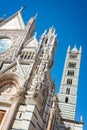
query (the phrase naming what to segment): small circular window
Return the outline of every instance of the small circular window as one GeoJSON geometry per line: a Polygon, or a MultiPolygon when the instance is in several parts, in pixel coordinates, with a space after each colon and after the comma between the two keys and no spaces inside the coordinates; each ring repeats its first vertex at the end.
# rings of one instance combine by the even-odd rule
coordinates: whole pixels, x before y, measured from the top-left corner
{"type": "Polygon", "coordinates": [[[12,44],[10,39],[6,38],[2,38],[1,40],[0,38],[0,53],[4,53],[6,51],[10,48],[12,44]]]}

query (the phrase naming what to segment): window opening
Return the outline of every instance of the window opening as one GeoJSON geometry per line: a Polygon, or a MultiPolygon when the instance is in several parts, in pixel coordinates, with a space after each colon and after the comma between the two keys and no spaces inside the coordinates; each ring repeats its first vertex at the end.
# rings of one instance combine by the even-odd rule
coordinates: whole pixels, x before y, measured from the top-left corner
{"type": "Polygon", "coordinates": [[[65,103],[68,103],[68,97],[65,98],[65,103]]]}
{"type": "Polygon", "coordinates": [[[25,53],[24,59],[28,58],[27,57],[27,54],[29,53],[25,53]]]}
{"type": "Polygon", "coordinates": [[[22,60],[22,57],[23,59],[24,54],[22,51],[20,56],[22,60]]]}
{"type": "Polygon", "coordinates": [[[0,53],[4,53],[6,51],[11,47],[12,43],[10,39],[6,38],[0,38],[0,53]]]}
{"type": "Polygon", "coordinates": [[[69,61],[68,67],[71,68],[75,68],[76,67],[76,63],[70,62],[69,61]]]}
{"type": "Polygon", "coordinates": [[[28,60],[30,58],[30,54],[28,54],[28,60]]]}
{"type": "Polygon", "coordinates": [[[47,44],[48,40],[49,39],[46,39],[45,44],[47,44]]]}
{"type": "Polygon", "coordinates": [[[68,70],[67,75],[72,76],[74,76],[74,70],[68,70]]]}
{"type": "Polygon", "coordinates": [[[70,94],[70,88],[67,88],[66,90],[66,94],[70,94]]]}
{"type": "Polygon", "coordinates": [[[77,58],[77,54],[70,54],[70,58],[77,58]]]}
{"type": "Polygon", "coordinates": [[[37,66],[36,69],[36,75],[38,72],[39,68],[37,66]]]}
{"type": "Polygon", "coordinates": [[[23,113],[20,113],[19,118],[21,118],[22,114],[23,113]]]}
{"type": "Polygon", "coordinates": [[[0,124],[1,124],[6,112],[5,110],[0,110],[0,124]]]}
{"type": "Polygon", "coordinates": [[[67,85],[71,85],[72,83],[72,79],[67,79],[67,85]]]}
{"type": "Polygon", "coordinates": [[[41,64],[41,60],[39,60],[38,63],[39,66],[41,64]]]}
{"type": "Polygon", "coordinates": [[[42,70],[43,72],[45,70],[46,66],[45,64],[42,70]]]}

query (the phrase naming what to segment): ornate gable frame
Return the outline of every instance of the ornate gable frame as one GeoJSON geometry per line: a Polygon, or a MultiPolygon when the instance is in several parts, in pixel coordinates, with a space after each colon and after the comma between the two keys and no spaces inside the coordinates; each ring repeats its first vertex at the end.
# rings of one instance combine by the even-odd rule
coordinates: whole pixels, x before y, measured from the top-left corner
{"type": "Polygon", "coordinates": [[[0,77],[0,111],[2,115],[0,118],[1,118],[0,127],[0,129],[4,129],[2,130],[9,128],[11,125],[10,119],[12,119],[15,113],[16,109],[18,106],[20,99],[20,95],[23,91],[24,90],[20,88],[22,88],[20,82],[19,78],[16,74],[12,73],[3,73],[5,74],[1,74],[0,77]],[[5,122],[7,122],[7,125],[4,125],[5,122]],[[4,116],[2,113],[4,110],[4,116]]]}

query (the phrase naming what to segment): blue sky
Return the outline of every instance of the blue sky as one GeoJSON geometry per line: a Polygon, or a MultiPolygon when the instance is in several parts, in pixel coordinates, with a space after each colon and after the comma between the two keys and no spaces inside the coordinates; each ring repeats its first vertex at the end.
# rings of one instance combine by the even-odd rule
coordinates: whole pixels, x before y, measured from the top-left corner
{"type": "Polygon", "coordinates": [[[15,1],[9,0],[1,0],[0,3],[0,17],[2,17],[4,13],[5,15],[6,13],[6,18],[7,18],[13,14],[23,6],[25,7],[25,10],[23,12],[23,17],[26,24],[28,20],[37,13],[38,13],[38,15],[36,23],[36,29],[38,40],[45,29],[48,29],[53,25],[56,29],[57,36],[58,40],[58,44],[56,52],[54,65],[52,71],[52,76],[54,81],[55,79],[56,87],[56,93],[57,91],[58,93],[61,80],[66,54],[67,49],[69,45],[73,48],[75,44],[76,44],[79,49],[80,45],[82,46],[82,53],[81,66],[79,79],[78,90],[78,96],[77,107],[76,118],[78,121],[81,114],[83,116],[83,120],[85,124],[84,126],[84,130],[87,130],[87,105],[86,101],[87,95],[87,1],[85,0],[13,0],[15,1]]]}

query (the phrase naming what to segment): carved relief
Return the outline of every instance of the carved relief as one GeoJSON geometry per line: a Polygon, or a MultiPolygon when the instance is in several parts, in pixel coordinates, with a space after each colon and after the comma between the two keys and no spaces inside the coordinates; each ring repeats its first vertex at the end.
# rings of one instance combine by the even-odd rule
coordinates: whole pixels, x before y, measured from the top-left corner
{"type": "Polygon", "coordinates": [[[0,90],[0,94],[2,95],[6,94],[4,95],[15,95],[17,91],[16,87],[12,85],[8,84],[9,85],[6,85],[2,88],[0,90]]]}
{"type": "Polygon", "coordinates": [[[3,102],[9,102],[11,98],[15,95],[16,95],[17,91],[16,87],[10,84],[6,85],[0,89],[0,101],[3,102]]]}
{"type": "Polygon", "coordinates": [[[14,72],[18,69],[17,68],[15,65],[12,69],[12,72],[14,72]]]}
{"type": "Polygon", "coordinates": [[[14,99],[17,95],[18,97],[19,87],[17,86],[21,86],[21,83],[18,81],[20,81],[18,76],[14,74],[10,73],[11,74],[7,73],[4,73],[6,74],[2,74],[0,77],[0,102],[10,103],[13,101],[10,99],[14,99]]]}

